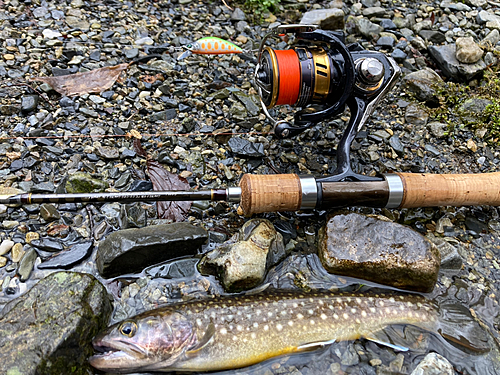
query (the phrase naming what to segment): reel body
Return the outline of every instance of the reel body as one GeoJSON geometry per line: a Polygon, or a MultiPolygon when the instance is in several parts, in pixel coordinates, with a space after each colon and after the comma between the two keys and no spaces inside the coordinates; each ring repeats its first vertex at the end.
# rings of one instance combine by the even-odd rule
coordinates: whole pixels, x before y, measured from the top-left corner
{"type": "Polygon", "coordinates": [[[259,50],[258,61],[254,75],[254,83],[258,91],[264,113],[275,124],[275,133],[280,139],[296,135],[321,121],[329,119],[343,112],[346,106],[350,108],[351,118],[337,149],[337,169],[333,176],[327,177],[328,181],[355,180],[370,180],[374,178],[353,173],[350,164],[350,146],[356,135],[380,101],[394,85],[400,75],[400,69],[393,59],[380,52],[363,50],[359,44],[345,45],[343,32],[319,30],[313,25],[290,25],[277,27],[262,40],[259,50]],[[285,121],[276,121],[268,111],[278,105],[289,105],[299,108],[295,114],[293,124],[285,121]],[[265,45],[268,39],[282,37],[288,34],[294,34],[299,41],[297,45],[287,50],[277,50],[265,45]]]}

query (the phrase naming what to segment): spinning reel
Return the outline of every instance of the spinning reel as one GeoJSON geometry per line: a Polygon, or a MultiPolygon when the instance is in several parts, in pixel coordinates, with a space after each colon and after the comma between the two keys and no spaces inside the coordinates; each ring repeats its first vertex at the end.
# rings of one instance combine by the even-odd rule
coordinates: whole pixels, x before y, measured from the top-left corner
{"type": "Polygon", "coordinates": [[[280,138],[292,137],[322,121],[342,113],[347,105],[351,112],[350,120],[337,149],[337,168],[334,175],[322,180],[331,181],[356,180],[358,181],[371,180],[375,178],[353,173],[350,163],[350,147],[354,138],[380,101],[394,85],[400,75],[400,70],[395,61],[382,53],[364,50],[357,44],[345,45],[343,32],[319,30],[313,25],[289,25],[277,27],[265,36],[260,45],[257,64],[254,76],[254,82],[259,94],[263,111],[275,126],[275,134],[280,138]],[[304,42],[287,50],[277,50],[265,45],[268,38],[278,38],[293,33],[298,40],[304,42]],[[295,113],[293,123],[275,120],[268,111],[275,106],[286,105],[302,108],[295,113]]]}

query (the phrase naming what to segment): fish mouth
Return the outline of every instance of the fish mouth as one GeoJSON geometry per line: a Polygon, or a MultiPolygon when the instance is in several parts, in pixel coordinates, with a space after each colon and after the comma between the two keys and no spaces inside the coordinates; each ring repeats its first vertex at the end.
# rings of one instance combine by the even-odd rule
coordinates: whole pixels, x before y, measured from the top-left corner
{"type": "Polygon", "coordinates": [[[137,361],[145,357],[144,350],[137,346],[131,343],[126,343],[118,341],[107,342],[103,340],[93,340],[93,346],[96,353],[89,358],[89,363],[94,367],[100,370],[112,370],[130,368],[131,364],[137,363],[137,361]]]}

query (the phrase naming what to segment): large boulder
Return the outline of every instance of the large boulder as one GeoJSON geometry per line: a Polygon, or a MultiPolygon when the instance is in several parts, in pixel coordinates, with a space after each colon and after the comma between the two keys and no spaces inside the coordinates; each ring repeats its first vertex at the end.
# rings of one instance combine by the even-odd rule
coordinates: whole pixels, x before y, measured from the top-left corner
{"type": "Polygon", "coordinates": [[[336,215],[330,218],[324,227],[320,230],[318,246],[319,255],[323,265],[328,272],[335,274],[359,278],[403,289],[425,292],[431,292],[437,280],[440,262],[440,254],[436,247],[426,238],[410,228],[379,217],[367,216],[352,213],[336,215]]]}
{"type": "Polygon", "coordinates": [[[189,255],[196,255],[200,247],[209,238],[205,229],[188,223],[180,222],[169,224],[153,225],[141,228],[126,229],[113,232],[99,244],[96,254],[96,265],[99,272],[104,278],[113,277],[123,274],[140,272],[147,267],[171,259],[189,255]]]}
{"type": "Polygon", "coordinates": [[[0,374],[7,374],[88,374],[92,371],[86,360],[93,352],[91,341],[96,334],[106,327],[112,309],[110,300],[104,287],[93,275],[71,272],[58,272],[50,275],[39,282],[24,295],[8,303],[2,311],[0,319],[0,374]]]}
{"type": "Polygon", "coordinates": [[[446,77],[456,81],[469,81],[484,71],[486,68],[485,62],[481,59],[474,63],[467,64],[459,61],[456,56],[457,48],[455,44],[448,44],[450,45],[434,46],[429,46],[429,53],[433,58],[446,77]]]}

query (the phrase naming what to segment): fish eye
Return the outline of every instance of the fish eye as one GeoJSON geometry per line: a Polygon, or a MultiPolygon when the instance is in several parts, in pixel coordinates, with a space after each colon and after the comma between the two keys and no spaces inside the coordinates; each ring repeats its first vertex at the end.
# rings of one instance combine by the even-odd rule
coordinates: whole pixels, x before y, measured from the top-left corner
{"type": "Polygon", "coordinates": [[[192,44],[189,44],[185,47],[189,49],[192,48],[192,44]]]}
{"type": "Polygon", "coordinates": [[[133,337],[135,334],[137,330],[137,326],[136,323],[132,322],[125,322],[121,324],[119,328],[120,333],[128,337],[133,337]]]}

